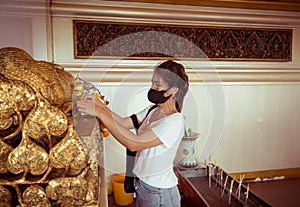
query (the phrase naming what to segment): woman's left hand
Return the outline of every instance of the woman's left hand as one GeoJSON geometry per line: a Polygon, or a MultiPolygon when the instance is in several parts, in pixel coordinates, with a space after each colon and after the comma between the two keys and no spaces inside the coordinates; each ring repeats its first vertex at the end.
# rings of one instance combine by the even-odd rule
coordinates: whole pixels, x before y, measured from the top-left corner
{"type": "Polygon", "coordinates": [[[94,95],[87,94],[83,95],[82,99],[81,99],[76,102],[79,112],[87,114],[98,117],[99,114],[105,105],[103,102],[98,99],[97,99],[95,95],[94,95]]]}

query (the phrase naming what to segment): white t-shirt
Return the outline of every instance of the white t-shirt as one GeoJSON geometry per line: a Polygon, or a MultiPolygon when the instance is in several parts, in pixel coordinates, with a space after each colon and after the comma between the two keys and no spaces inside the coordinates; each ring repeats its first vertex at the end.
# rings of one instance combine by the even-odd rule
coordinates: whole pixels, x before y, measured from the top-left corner
{"type": "Polygon", "coordinates": [[[137,118],[141,121],[145,118],[144,122],[148,122],[149,125],[147,129],[151,128],[151,129],[157,136],[161,140],[162,144],[155,147],[144,149],[138,152],[136,158],[134,167],[133,172],[137,177],[146,183],[152,186],[159,188],[168,188],[176,186],[178,182],[177,178],[173,170],[173,162],[176,155],[177,150],[181,140],[184,134],[184,119],[182,113],[175,113],[164,117],[158,120],[151,123],[149,121],[150,117],[155,111],[160,109],[156,108],[152,110],[146,118],[145,117],[150,107],[148,107],[142,111],[137,114],[137,118]]]}

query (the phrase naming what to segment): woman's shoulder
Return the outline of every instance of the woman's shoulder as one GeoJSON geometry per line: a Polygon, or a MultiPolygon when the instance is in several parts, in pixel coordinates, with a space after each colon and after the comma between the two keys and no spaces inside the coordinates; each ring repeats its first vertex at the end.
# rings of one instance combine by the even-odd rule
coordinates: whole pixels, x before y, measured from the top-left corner
{"type": "Polygon", "coordinates": [[[179,122],[180,122],[184,121],[184,117],[181,113],[177,112],[175,113],[174,113],[166,117],[167,118],[170,120],[175,121],[175,120],[179,122]]]}
{"type": "Polygon", "coordinates": [[[150,105],[144,108],[140,111],[135,114],[138,116],[139,120],[141,120],[145,118],[154,108],[155,110],[155,105],[150,105]]]}

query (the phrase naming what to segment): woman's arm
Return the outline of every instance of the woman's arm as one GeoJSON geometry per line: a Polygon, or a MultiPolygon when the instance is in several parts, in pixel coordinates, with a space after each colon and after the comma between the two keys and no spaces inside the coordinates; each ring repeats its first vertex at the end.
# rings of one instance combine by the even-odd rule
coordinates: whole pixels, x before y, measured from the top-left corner
{"type": "Polygon", "coordinates": [[[89,114],[98,117],[103,123],[114,137],[123,145],[132,151],[138,151],[146,148],[150,148],[162,144],[159,138],[153,133],[151,129],[148,130],[138,135],[132,133],[129,129],[133,128],[133,124],[130,117],[125,118],[121,118],[120,116],[113,112],[103,103],[92,95],[85,95],[83,100],[77,101],[77,105],[80,112],[89,114]]]}
{"type": "Polygon", "coordinates": [[[119,142],[130,150],[133,151],[139,151],[146,148],[150,148],[162,144],[162,143],[155,133],[153,133],[151,129],[148,130],[142,133],[137,135],[133,133],[117,122],[113,122],[112,115],[107,112],[109,111],[104,112],[97,115],[107,128],[110,132],[119,142]]]}
{"type": "Polygon", "coordinates": [[[111,113],[111,115],[115,122],[117,122],[121,125],[127,129],[133,129],[134,127],[133,123],[130,117],[122,117],[110,110],[103,102],[98,99],[93,95],[92,95],[87,94],[83,96],[82,100],[77,101],[77,105],[79,109],[81,108],[81,112],[89,114],[95,116],[97,116],[97,113],[106,111],[109,113],[111,113]],[[82,111],[83,109],[83,104],[85,112],[82,111]]]}
{"type": "MultiPolygon", "coordinates": [[[[130,117],[120,117],[119,115],[112,111],[107,107],[105,107],[105,111],[106,109],[107,113],[110,113],[114,121],[115,121],[119,124],[123,126],[124,128],[129,129],[133,129],[134,127],[133,123],[130,117]]],[[[99,116],[98,118],[100,118],[99,116]]]]}

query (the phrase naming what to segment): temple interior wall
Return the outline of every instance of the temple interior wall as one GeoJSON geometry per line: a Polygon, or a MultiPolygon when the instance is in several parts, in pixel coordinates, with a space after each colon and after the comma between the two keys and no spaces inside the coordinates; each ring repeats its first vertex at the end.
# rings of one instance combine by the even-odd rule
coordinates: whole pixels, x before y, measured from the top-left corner
{"type": "MultiPolygon", "coordinates": [[[[202,7],[181,6],[180,9],[193,9],[193,16],[177,16],[178,7],[174,6],[168,7],[174,12],[169,16],[155,14],[154,21],[148,11],[153,7],[157,9],[157,5],[147,5],[147,9],[138,3],[125,4],[132,8],[131,12],[117,13],[123,9],[114,2],[103,3],[105,7],[92,7],[88,5],[89,1],[80,5],[73,1],[78,6],[62,5],[63,1],[52,1],[52,7],[47,6],[47,2],[36,5],[39,9],[30,6],[18,8],[8,5],[6,11],[1,13],[0,24],[2,29],[0,35],[0,47],[15,46],[25,50],[38,60],[52,61],[63,66],[68,71],[75,75],[83,76],[86,80],[94,83],[110,102],[109,107],[122,116],[126,116],[138,111],[149,104],[146,98],[146,93],[150,86],[151,74],[151,68],[157,64],[158,60],[74,59],[73,33],[72,20],[81,19],[97,21],[115,21],[128,22],[165,23],[194,24],[209,26],[261,27],[270,28],[286,28],[293,29],[292,52],[292,60],[285,62],[257,61],[211,61],[214,66],[213,75],[221,73],[220,77],[209,82],[193,79],[190,85],[190,90],[187,95],[182,113],[186,116],[186,127],[191,128],[200,134],[196,144],[196,154],[199,161],[204,162],[211,154],[211,160],[229,172],[241,172],[293,168],[300,168],[299,150],[300,146],[300,107],[300,17],[299,12],[234,9],[223,9],[205,8],[212,13],[204,14],[202,7]],[[226,16],[222,22],[221,14],[226,16]],[[243,19],[236,18],[242,14],[243,19]],[[135,75],[141,78],[134,79],[135,75]],[[137,10],[141,13],[137,16],[137,10]]],[[[125,149],[113,137],[105,138],[105,159],[106,179],[109,183],[112,174],[124,172],[125,166],[125,149]]],[[[202,73],[202,66],[203,62],[195,60],[183,60],[184,64],[188,66],[188,72],[202,73]]],[[[164,13],[163,9],[155,12],[164,13]]]]}

